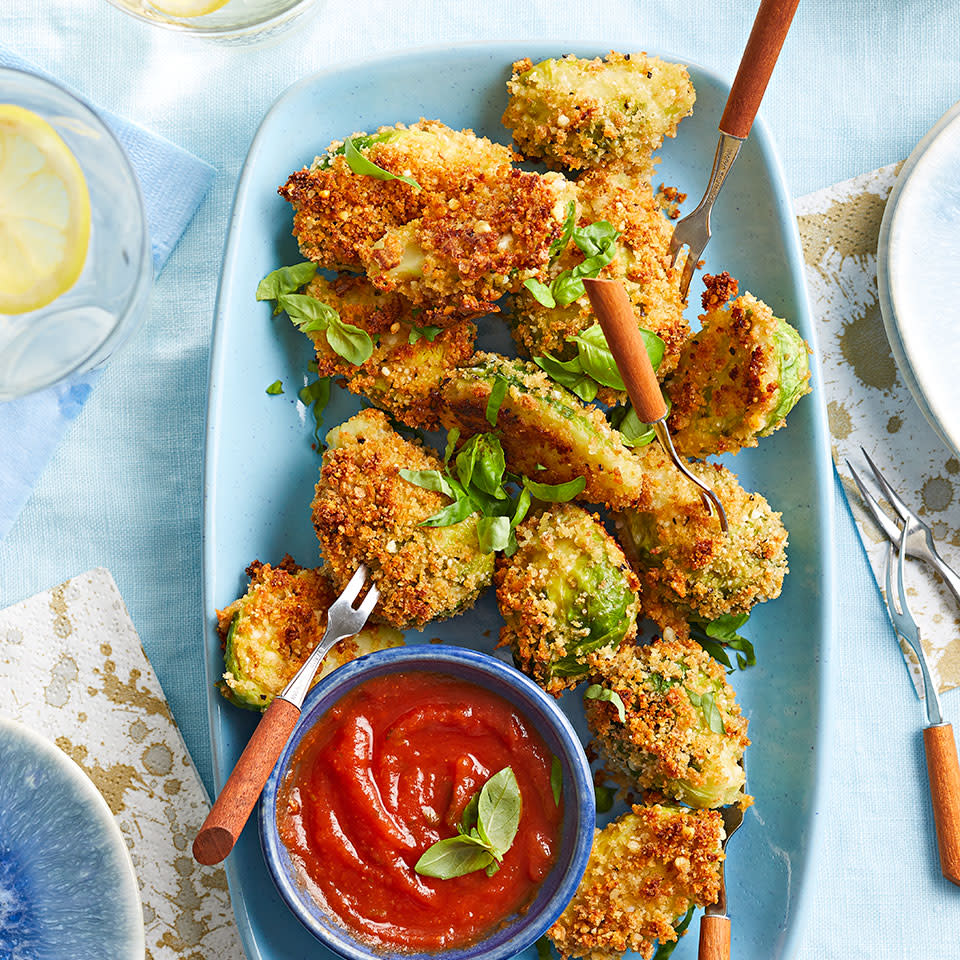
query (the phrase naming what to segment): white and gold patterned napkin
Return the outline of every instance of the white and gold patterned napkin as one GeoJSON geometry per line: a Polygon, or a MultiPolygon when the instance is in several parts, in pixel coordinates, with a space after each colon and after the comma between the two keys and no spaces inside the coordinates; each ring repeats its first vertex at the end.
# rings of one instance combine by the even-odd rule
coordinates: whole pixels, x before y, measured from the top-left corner
{"type": "Polygon", "coordinates": [[[106,799],[126,839],[139,882],[146,932],[146,960],[243,960],[244,953],[236,930],[224,870],[197,865],[189,847],[209,808],[207,796],[109,571],[96,569],[0,612],[0,689],[6,691],[0,702],[0,714],[14,718],[51,740],[81,766],[106,799]]]}
{"type": "MultiPolygon", "coordinates": [[[[885,204],[899,169],[898,163],[800,198],[795,204],[806,265],[807,284],[821,344],[824,383],[834,460],[871,567],[881,589],[885,579],[887,543],[867,513],[845,462],[848,458],[868,483],[874,479],[859,450],[862,444],[898,495],[931,527],[945,561],[960,572],[960,464],[929,425],[900,377],[887,340],[880,311],[876,275],[878,235],[885,204]]],[[[907,579],[910,608],[917,621],[934,679],[941,691],[960,685],[960,609],[939,576],[920,563],[909,563],[907,579]]],[[[907,650],[903,651],[921,696],[919,667],[907,650]]]]}

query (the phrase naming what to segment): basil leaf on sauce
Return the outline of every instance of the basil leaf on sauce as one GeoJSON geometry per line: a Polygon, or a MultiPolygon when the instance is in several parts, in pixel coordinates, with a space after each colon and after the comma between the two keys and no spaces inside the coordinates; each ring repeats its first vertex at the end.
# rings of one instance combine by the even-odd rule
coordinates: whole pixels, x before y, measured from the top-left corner
{"type": "Polygon", "coordinates": [[[626,719],[626,715],[625,706],[620,696],[615,691],[603,687],[599,684],[592,684],[586,688],[584,695],[585,699],[590,699],[609,702],[613,704],[617,710],[619,719],[621,723],[625,723],[626,719]]]}
{"type": "Polygon", "coordinates": [[[431,846],[418,860],[414,868],[416,872],[422,875],[443,879],[449,879],[465,875],[480,869],[485,869],[495,861],[492,855],[486,848],[467,837],[458,836],[439,841],[431,846]]]}
{"type": "Polygon", "coordinates": [[[409,185],[419,192],[421,188],[420,184],[413,178],[406,176],[393,174],[374,163],[361,153],[356,147],[352,138],[347,138],[344,142],[344,157],[352,172],[359,175],[363,175],[386,181],[393,180],[399,180],[409,185]]]}
{"type": "Polygon", "coordinates": [[[556,806],[559,806],[562,790],[562,765],[560,759],[554,755],[552,762],[551,771],[551,787],[556,806]]]}
{"type": "Polygon", "coordinates": [[[480,792],[478,807],[478,827],[491,846],[494,854],[500,856],[507,852],[512,844],[518,829],[522,805],[520,790],[514,773],[511,767],[505,767],[488,780],[480,792]]]}

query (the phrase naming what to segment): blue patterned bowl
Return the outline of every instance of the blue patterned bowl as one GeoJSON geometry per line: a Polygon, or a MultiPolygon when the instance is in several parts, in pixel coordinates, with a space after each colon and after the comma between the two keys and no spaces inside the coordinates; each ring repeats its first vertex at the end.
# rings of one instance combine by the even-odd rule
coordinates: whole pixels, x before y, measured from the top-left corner
{"type": "Polygon", "coordinates": [[[520,672],[492,656],[466,648],[441,645],[422,645],[396,648],[367,655],[341,667],[314,687],[306,699],[300,720],[263,792],[260,809],[261,841],[267,865],[281,895],[298,919],[324,944],[348,960],[425,960],[438,957],[449,960],[507,960],[536,942],[561,913],[580,882],[592,847],[596,813],[591,771],[578,736],[556,701],[520,672]],[[520,710],[527,717],[562,764],[564,811],[560,847],[555,864],[529,907],[480,941],[468,946],[426,954],[402,953],[376,949],[359,939],[325,912],[298,881],[296,869],[278,833],[276,817],[277,792],[295,750],[312,725],[339,699],[361,683],[382,675],[413,670],[437,672],[464,679],[497,693],[520,710]]]}
{"type": "Polygon", "coordinates": [[[136,876],[122,835],[104,799],[83,771],[57,747],[20,724],[0,717],[0,957],[21,960],[143,960],[145,949],[142,913],[136,876]]]}

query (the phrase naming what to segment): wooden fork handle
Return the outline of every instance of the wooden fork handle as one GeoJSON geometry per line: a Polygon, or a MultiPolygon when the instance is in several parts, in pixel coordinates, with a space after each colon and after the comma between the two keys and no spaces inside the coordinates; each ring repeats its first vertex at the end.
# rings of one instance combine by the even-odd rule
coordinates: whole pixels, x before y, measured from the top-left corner
{"type": "Polygon", "coordinates": [[[797,7],[800,0],[762,0],[719,126],[720,131],[743,140],[748,136],[797,7]]]}
{"type": "Polygon", "coordinates": [[[208,865],[221,862],[232,850],[300,715],[300,709],[286,700],[275,698],[264,714],[225,784],[193,843],[193,856],[199,863],[208,865]]]}
{"type": "Polygon", "coordinates": [[[653,423],[666,416],[667,410],[657,378],[639,330],[633,308],[621,280],[583,279],[584,284],[594,312],[601,326],[636,413],[644,423],[653,423]]]}
{"type": "Polygon", "coordinates": [[[698,960],[729,960],[730,956],[731,930],[731,922],[728,916],[705,915],[700,920],[698,960]]]}
{"type": "Polygon", "coordinates": [[[947,722],[924,728],[923,736],[941,869],[944,876],[953,883],[960,886],[960,768],[952,726],[947,722]]]}

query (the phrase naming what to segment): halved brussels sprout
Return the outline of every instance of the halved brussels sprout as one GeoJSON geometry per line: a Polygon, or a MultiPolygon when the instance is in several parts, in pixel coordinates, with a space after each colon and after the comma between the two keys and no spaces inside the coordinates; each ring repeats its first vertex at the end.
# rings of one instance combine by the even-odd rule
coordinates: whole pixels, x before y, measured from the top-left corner
{"type": "Polygon", "coordinates": [[[496,578],[498,605],[506,623],[500,634],[500,645],[511,645],[517,665],[548,691],[556,695],[580,682],[589,670],[590,656],[611,654],[622,641],[634,639],[639,608],[636,593],[640,586],[619,545],[607,532],[599,518],[572,504],[559,504],[527,520],[517,528],[518,551],[511,557],[498,560],[496,578]]]}
{"type": "Polygon", "coordinates": [[[646,646],[624,645],[608,659],[597,661],[593,678],[611,699],[585,699],[587,721],[613,771],[632,789],[653,790],[698,808],[713,808],[744,801],[745,774],[739,762],[749,741],[746,734],[747,726],[722,667],[693,641],[677,641],[670,633],[646,646]],[[620,703],[626,719],[620,720],[620,703]]]}
{"type": "MultiPolygon", "coordinates": [[[[225,647],[225,671],[219,687],[224,696],[239,706],[262,711],[280,693],[322,638],[326,625],[327,611],[337,595],[329,578],[322,570],[299,567],[286,555],[277,567],[255,561],[246,569],[251,581],[245,594],[218,613],[218,628],[225,647]]],[[[404,636],[392,628],[369,624],[358,635],[338,643],[324,659],[313,683],[350,660],[374,651],[402,645],[404,636]]]]}
{"type": "Polygon", "coordinates": [[[582,957],[591,960],[609,960],[632,950],[649,959],[655,940],[663,944],[678,940],[677,918],[684,916],[690,908],[713,904],[719,895],[724,834],[722,817],[717,811],[684,809],[675,805],[637,806],[597,832],[586,870],[574,896],[547,934],[563,957],[582,957]]]}

